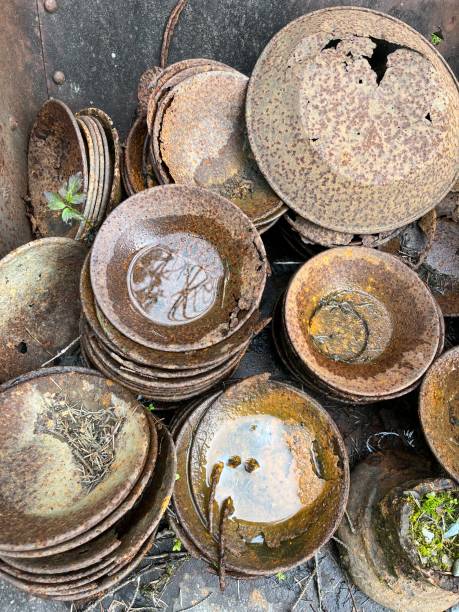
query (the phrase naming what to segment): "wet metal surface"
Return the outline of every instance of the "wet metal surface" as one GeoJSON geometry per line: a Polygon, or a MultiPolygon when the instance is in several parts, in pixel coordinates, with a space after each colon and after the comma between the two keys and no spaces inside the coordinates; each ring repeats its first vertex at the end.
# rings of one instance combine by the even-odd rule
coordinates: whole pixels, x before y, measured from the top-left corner
{"type": "Polygon", "coordinates": [[[351,233],[375,233],[401,227],[426,213],[444,197],[457,179],[457,151],[459,144],[459,95],[457,83],[450,69],[433,47],[407,25],[383,14],[356,8],[333,8],[309,14],[291,23],[273,38],[260,57],[250,80],[247,97],[247,126],[252,149],[262,172],[281,199],[305,218],[326,228],[351,233]],[[340,103],[336,104],[338,91],[340,103]]]}
{"type": "Polygon", "coordinates": [[[99,231],[92,250],[90,269],[92,285],[97,303],[106,316],[117,329],[135,341],[145,346],[176,351],[204,348],[217,343],[238,330],[258,307],[266,277],[266,257],[263,245],[253,225],[233,204],[217,195],[201,189],[182,186],[163,186],[134,195],[116,209],[99,231]],[[162,317],[167,310],[167,323],[162,317]]]}
{"type": "Polygon", "coordinates": [[[419,402],[419,414],[423,430],[430,447],[443,468],[455,479],[459,481],[459,458],[457,450],[459,443],[459,346],[447,352],[438,359],[429,370],[421,387],[419,402]]]}
{"type": "Polygon", "coordinates": [[[42,548],[68,540],[87,530],[105,517],[123,501],[132,489],[144,466],[149,445],[149,428],[144,412],[122,388],[103,378],[96,372],[83,372],[63,367],[60,372],[47,375],[40,374],[34,378],[3,391],[0,398],[3,414],[1,438],[2,469],[9,477],[2,479],[2,526],[0,538],[0,549],[9,552],[42,548]],[[91,490],[86,488],[81,471],[77,469],[79,458],[77,446],[71,446],[58,423],[60,418],[65,420],[72,404],[81,405],[90,414],[101,410],[101,404],[107,412],[111,409],[119,422],[115,443],[114,458],[107,471],[91,490]]]}
{"type": "Polygon", "coordinates": [[[66,238],[46,238],[23,246],[10,254],[0,261],[0,282],[2,289],[0,293],[0,382],[38,368],[65,347],[78,336],[78,320],[80,315],[79,286],[80,273],[86,253],[86,248],[81,244],[66,238]]]}
{"type": "Polygon", "coordinates": [[[375,250],[362,247],[342,247],[321,253],[307,262],[291,281],[285,300],[285,321],[288,338],[297,354],[308,369],[329,387],[345,394],[376,399],[405,390],[421,378],[436,354],[441,334],[441,325],[437,307],[431,294],[415,273],[393,256],[375,250]]]}

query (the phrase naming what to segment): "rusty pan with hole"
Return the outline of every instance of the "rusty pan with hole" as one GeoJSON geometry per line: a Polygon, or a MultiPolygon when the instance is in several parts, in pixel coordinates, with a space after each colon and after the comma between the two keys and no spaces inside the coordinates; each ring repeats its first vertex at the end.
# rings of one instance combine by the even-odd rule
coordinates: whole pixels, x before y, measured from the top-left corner
{"type": "Polygon", "coordinates": [[[33,241],[20,247],[10,253],[0,261],[0,284],[2,288],[0,295],[0,383],[37,368],[55,356],[78,336],[78,321],[80,310],[80,304],[78,286],[80,272],[87,250],[85,246],[68,238],[54,237],[33,241]]]}

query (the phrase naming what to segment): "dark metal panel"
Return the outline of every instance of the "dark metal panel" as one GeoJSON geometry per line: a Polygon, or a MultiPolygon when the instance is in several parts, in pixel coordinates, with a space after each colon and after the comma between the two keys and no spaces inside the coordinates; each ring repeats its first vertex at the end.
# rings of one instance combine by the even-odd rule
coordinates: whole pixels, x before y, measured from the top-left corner
{"type": "Polygon", "coordinates": [[[0,2],[0,179],[0,257],[31,238],[30,226],[25,214],[24,199],[27,192],[27,144],[29,131],[38,107],[46,97],[46,82],[44,76],[35,0],[9,0],[0,2]]]}
{"type": "MultiPolygon", "coordinates": [[[[50,93],[68,103],[74,110],[92,103],[99,106],[113,116],[116,124],[125,136],[135,110],[137,84],[140,74],[147,68],[159,62],[160,46],[164,25],[176,0],[91,0],[57,0],[60,8],[51,14],[41,8],[41,18],[50,93]],[[51,77],[56,70],[65,73],[65,82],[57,86],[51,77]]],[[[180,20],[173,39],[170,61],[193,57],[209,57],[227,63],[249,75],[259,54],[273,34],[294,18],[316,9],[344,4],[370,7],[393,15],[405,21],[428,37],[434,32],[441,30],[445,39],[438,48],[458,73],[459,65],[459,22],[454,19],[455,0],[288,0],[189,0],[180,20]]]]}

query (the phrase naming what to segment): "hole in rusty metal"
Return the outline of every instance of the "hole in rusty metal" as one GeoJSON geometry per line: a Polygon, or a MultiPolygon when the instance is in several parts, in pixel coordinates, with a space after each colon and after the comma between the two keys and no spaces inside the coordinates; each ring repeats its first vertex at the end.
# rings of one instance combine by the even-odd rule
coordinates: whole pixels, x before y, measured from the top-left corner
{"type": "Polygon", "coordinates": [[[378,85],[382,80],[385,74],[387,67],[387,59],[390,54],[397,50],[406,48],[404,46],[389,42],[385,40],[372,37],[369,37],[376,46],[371,57],[364,56],[367,60],[373,70],[376,74],[376,81],[378,85]]]}
{"type": "Polygon", "coordinates": [[[429,122],[433,122],[432,121],[430,113],[427,113],[425,117],[425,119],[429,121],[429,122]]]}
{"type": "Polygon", "coordinates": [[[313,142],[315,142],[320,138],[316,137],[315,138],[311,138],[312,143],[313,142]]]}
{"type": "Polygon", "coordinates": [[[331,39],[322,49],[322,51],[326,49],[332,48],[336,48],[341,41],[341,39],[331,39]]]}
{"type": "Polygon", "coordinates": [[[28,348],[26,343],[23,341],[18,344],[17,348],[20,353],[23,354],[27,353],[28,348]]]}

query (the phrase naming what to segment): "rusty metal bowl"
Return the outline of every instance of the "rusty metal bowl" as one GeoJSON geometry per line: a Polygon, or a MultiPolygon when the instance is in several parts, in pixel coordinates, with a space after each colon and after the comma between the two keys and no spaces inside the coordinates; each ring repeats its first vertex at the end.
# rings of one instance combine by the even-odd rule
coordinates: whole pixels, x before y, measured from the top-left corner
{"type": "Polygon", "coordinates": [[[263,244],[252,223],[234,204],[212,192],[194,187],[170,185],[149,189],[129,198],[109,216],[97,234],[91,254],[90,268],[91,282],[97,304],[110,322],[123,334],[143,346],[175,352],[205,348],[220,342],[239,330],[258,307],[266,280],[267,262],[263,244]]]}
{"type": "Polygon", "coordinates": [[[248,77],[238,72],[211,71],[188,77],[172,89],[159,103],[152,132],[152,138],[157,166],[163,168],[162,183],[189,184],[207,188],[227,198],[244,211],[254,223],[281,209],[282,203],[268,185],[259,171],[251,153],[245,131],[244,106],[248,77]]]}
{"type": "Polygon", "coordinates": [[[428,371],[422,383],[419,399],[419,414],[423,430],[428,443],[432,451],[441,465],[455,480],[459,480],[459,455],[458,451],[459,439],[459,347],[455,347],[445,353],[437,359],[428,371]]]}
{"type": "Polygon", "coordinates": [[[87,118],[79,117],[77,121],[86,145],[88,160],[88,164],[89,180],[88,184],[87,195],[82,213],[85,219],[80,222],[75,238],[82,241],[87,235],[88,231],[96,210],[99,185],[99,156],[96,139],[94,132],[94,128],[87,123],[87,118]]]}
{"type": "Polygon", "coordinates": [[[60,211],[53,211],[49,209],[44,193],[49,192],[57,193],[70,177],[78,173],[82,173],[83,185],[83,191],[87,194],[88,186],[88,170],[85,147],[78,125],[71,111],[64,103],[53,99],[45,101],[38,114],[30,135],[28,157],[28,170],[29,192],[34,220],[40,237],[55,236],[63,236],[74,238],[79,226],[78,221],[68,225],[62,221],[60,211]]]}
{"type": "Polygon", "coordinates": [[[293,387],[268,380],[270,375],[260,375],[234,385],[212,402],[208,400],[191,414],[182,425],[177,437],[178,472],[180,477],[175,486],[173,500],[180,526],[206,558],[215,563],[217,558],[218,528],[222,505],[228,497],[232,498],[235,509],[226,526],[225,566],[231,571],[253,575],[267,575],[293,567],[305,561],[331,537],[343,514],[347,497],[349,477],[346,451],[338,430],[326,412],[313,399],[293,387]],[[219,460],[225,463],[215,491],[213,510],[215,517],[211,534],[208,521],[211,474],[219,460]],[[314,452],[321,456],[321,468],[313,460],[314,452]],[[276,461],[272,460],[271,449],[277,448],[276,461]],[[239,478],[249,489],[238,485],[239,478]],[[270,440],[267,446],[263,441],[266,435],[270,440]]]}
{"type": "Polygon", "coordinates": [[[108,202],[106,208],[106,214],[110,213],[120,202],[121,198],[121,147],[118,132],[110,116],[100,109],[92,107],[88,107],[79,111],[76,115],[83,115],[90,116],[96,119],[103,127],[108,144],[108,148],[112,173],[110,191],[108,202]]]}
{"type": "Polygon", "coordinates": [[[306,262],[293,278],[286,294],[284,319],[288,339],[303,365],[327,386],[342,394],[377,400],[406,390],[419,381],[435,357],[440,343],[442,328],[437,305],[431,293],[417,275],[394,256],[364,247],[342,247],[323,252],[306,262]]]}
{"type": "Polygon", "coordinates": [[[156,78],[149,89],[149,95],[147,105],[147,115],[146,115],[148,130],[151,133],[157,109],[158,102],[164,94],[168,92],[169,88],[169,82],[171,87],[179,83],[182,79],[181,74],[185,72],[186,76],[190,75],[189,70],[194,70],[193,74],[200,72],[206,72],[210,70],[218,70],[231,71],[235,69],[222,63],[206,58],[191,58],[171,64],[164,69],[156,78]]]}
{"type": "Polygon", "coordinates": [[[437,225],[431,248],[428,252],[425,260],[419,271],[420,276],[426,281],[438,302],[445,316],[454,317],[459,316],[459,224],[452,219],[442,217],[437,220],[437,225]]]}
{"type": "Polygon", "coordinates": [[[134,122],[129,132],[124,153],[124,158],[125,172],[124,176],[125,182],[124,186],[126,191],[129,195],[133,195],[148,188],[156,185],[157,183],[151,172],[146,173],[144,167],[146,163],[145,156],[149,153],[148,133],[146,121],[145,117],[138,117],[134,122]]]}
{"type": "Polygon", "coordinates": [[[86,322],[98,339],[108,350],[136,363],[156,369],[161,368],[166,372],[177,372],[192,371],[198,368],[204,371],[218,366],[243,349],[267,324],[269,320],[261,321],[257,310],[238,331],[227,339],[216,345],[196,351],[186,351],[182,353],[173,353],[165,351],[158,351],[139,345],[120,333],[109,322],[95,304],[89,274],[89,259],[87,258],[83,266],[80,283],[80,296],[83,312],[86,322]]]}
{"type": "MultiPolygon", "coordinates": [[[[48,547],[71,539],[85,532],[109,515],[129,494],[144,468],[149,446],[150,435],[147,417],[144,411],[125,390],[93,371],[83,372],[70,368],[62,368],[61,372],[46,376],[39,373],[37,377],[17,384],[3,391],[0,396],[3,418],[0,426],[2,482],[0,551],[16,552],[48,547]],[[70,426],[72,416],[81,427],[91,413],[112,410],[112,421],[102,421],[112,434],[115,453],[112,462],[99,474],[82,461],[78,445],[78,429],[70,426]]],[[[101,415],[100,426],[93,422],[95,428],[102,427],[101,415]]]]}
{"type": "Polygon", "coordinates": [[[78,322],[80,311],[80,305],[78,287],[80,272],[86,253],[86,246],[67,238],[52,237],[31,242],[10,253],[0,261],[0,284],[2,288],[0,295],[0,382],[38,368],[52,357],[55,356],[78,336],[78,322]]]}
{"type": "Polygon", "coordinates": [[[255,158],[267,181],[282,200],[300,215],[325,228],[348,233],[376,233],[401,227],[421,217],[441,201],[458,178],[459,120],[459,95],[457,81],[444,59],[420,34],[406,24],[390,16],[367,9],[354,7],[334,7],[310,13],[293,21],[274,36],[260,56],[252,74],[248,90],[246,111],[248,132],[255,158]]]}

